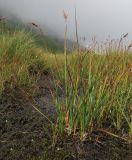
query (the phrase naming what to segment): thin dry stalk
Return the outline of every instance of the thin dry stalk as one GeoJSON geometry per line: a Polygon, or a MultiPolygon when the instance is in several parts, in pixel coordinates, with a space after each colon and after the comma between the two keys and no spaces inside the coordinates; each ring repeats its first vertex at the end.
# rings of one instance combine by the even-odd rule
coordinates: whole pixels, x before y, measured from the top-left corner
{"type": "Polygon", "coordinates": [[[78,33],[78,26],[77,17],[76,6],[75,9],[75,22],[76,34],[77,47],[78,53],[79,55],[80,49],[79,43],[79,39],[78,36],[79,38],[78,33]]]}
{"type": "Polygon", "coordinates": [[[120,50],[123,39],[127,37],[128,35],[128,33],[124,34],[123,34],[119,41],[118,50],[119,52],[120,50]]]}

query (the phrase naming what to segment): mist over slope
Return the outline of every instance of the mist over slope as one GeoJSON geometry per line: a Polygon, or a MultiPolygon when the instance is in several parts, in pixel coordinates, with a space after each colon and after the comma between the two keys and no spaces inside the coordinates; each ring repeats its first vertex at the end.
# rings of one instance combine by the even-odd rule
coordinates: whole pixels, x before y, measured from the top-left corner
{"type": "Polygon", "coordinates": [[[131,20],[132,10],[131,11],[132,1],[130,0],[99,0],[101,1],[95,0],[55,0],[57,1],[49,0],[22,0],[24,1],[18,0],[0,0],[0,10],[7,18],[16,17],[25,23],[34,22],[38,24],[42,27],[45,34],[50,34],[59,37],[60,39],[64,38],[64,33],[65,25],[62,12],[64,10],[69,14],[68,23],[68,39],[75,40],[75,27],[74,10],[75,6],[77,9],[78,27],[79,33],[79,37],[86,37],[87,41],[91,40],[92,37],[96,36],[99,41],[105,40],[110,35],[111,38],[119,38],[124,33],[129,33],[129,41],[132,41],[132,30],[131,28],[132,24],[131,20]]]}

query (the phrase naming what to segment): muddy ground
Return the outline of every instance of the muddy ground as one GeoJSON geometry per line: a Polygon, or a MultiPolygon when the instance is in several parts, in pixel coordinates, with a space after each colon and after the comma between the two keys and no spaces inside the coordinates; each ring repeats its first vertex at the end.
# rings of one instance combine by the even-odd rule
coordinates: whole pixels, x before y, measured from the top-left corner
{"type": "MultiPolygon", "coordinates": [[[[77,137],[59,137],[57,143],[53,148],[52,143],[53,141],[52,136],[52,129],[51,125],[48,120],[47,120],[34,109],[32,104],[30,100],[25,98],[22,94],[20,90],[16,88],[14,94],[10,94],[10,90],[6,89],[0,100],[0,160],[132,160],[132,144],[127,144],[123,141],[119,139],[114,139],[101,133],[95,132],[85,142],[81,142],[77,137]],[[101,137],[99,141],[95,141],[96,137],[101,137]]],[[[50,93],[49,88],[50,82],[48,77],[43,75],[39,81],[38,80],[39,94],[33,98],[33,104],[37,105],[42,112],[52,121],[56,121],[56,113],[55,106],[53,102],[52,97],[50,93]]]]}

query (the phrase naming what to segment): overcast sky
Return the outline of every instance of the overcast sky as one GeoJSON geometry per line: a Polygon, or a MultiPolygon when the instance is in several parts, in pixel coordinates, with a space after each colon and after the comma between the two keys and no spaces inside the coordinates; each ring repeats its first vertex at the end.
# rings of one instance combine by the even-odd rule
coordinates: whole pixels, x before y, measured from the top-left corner
{"type": "MultiPolygon", "coordinates": [[[[5,11],[5,15],[9,18],[11,14],[13,14],[22,20],[27,23],[32,21],[38,23],[42,26],[49,28],[49,32],[59,36],[62,38],[64,34],[64,20],[62,15],[62,11],[65,10],[69,15],[68,26],[68,37],[75,40],[74,12],[74,9],[76,5],[77,11],[79,33],[80,36],[85,36],[89,41],[92,37],[96,36],[99,41],[105,40],[109,35],[113,38],[117,38],[121,36],[121,34],[129,32],[129,40],[132,41],[132,0],[0,0],[0,10],[5,11]]],[[[47,34],[48,32],[47,28],[46,30],[47,34]]]]}

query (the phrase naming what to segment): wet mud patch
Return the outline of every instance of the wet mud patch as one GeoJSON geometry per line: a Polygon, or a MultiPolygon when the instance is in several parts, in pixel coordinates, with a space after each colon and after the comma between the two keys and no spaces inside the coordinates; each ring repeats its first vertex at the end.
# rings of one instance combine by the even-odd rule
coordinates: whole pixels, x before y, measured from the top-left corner
{"type": "MultiPolygon", "coordinates": [[[[22,94],[19,89],[16,88],[13,94],[10,94],[10,91],[5,91],[0,100],[0,160],[35,160],[45,152],[52,143],[52,130],[51,125],[48,120],[47,120],[36,111],[29,102],[22,94]]],[[[54,115],[52,110],[53,104],[51,100],[51,97],[44,86],[43,87],[39,86],[41,90],[42,93],[37,95],[34,99],[34,101],[41,112],[45,114],[49,119],[53,119],[54,115]],[[45,99],[44,95],[46,95],[45,99]],[[43,98],[42,96],[43,93],[43,98]],[[43,100],[46,99],[45,101],[43,100]]]]}
{"type": "MultiPolygon", "coordinates": [[[[98,133],[93,133],[87,140],[83,141],[83,142],[78,139],[80,138],[74,137],[66,137],[62,139],[60,138],[58,142],[52,152],[54,156],[54,160],[96,160],[131,160],[132,158],[132,144],[129,144],[116,138],[111,137],[103,135],[102,133],[96,132],[98,133]],[[97,140],[98,135],[99,136],[103,136],[103,138],[99,140],[97,140]]],[[[47,159],[49,160],[48,157],[47,155],[47,159]]]]}
{"type": "Polygon", "coordinates": [[[0,121],[0,160],[4,160],[2,159],[9,160],[16,160],[21,159],[25,160],[30,159],[36,159],[36,157],[42,154],[44,150],[47,145],[51,144],[51,136],[52,130],[51,132],[51,127],[48,121],[47,121],[38,113],[33,109],[32,109],[30,105],[26,104],[19,104],[16,102],[12,102],[10,101],[0,105],[0,112],[1,116],[0,121]]]}

